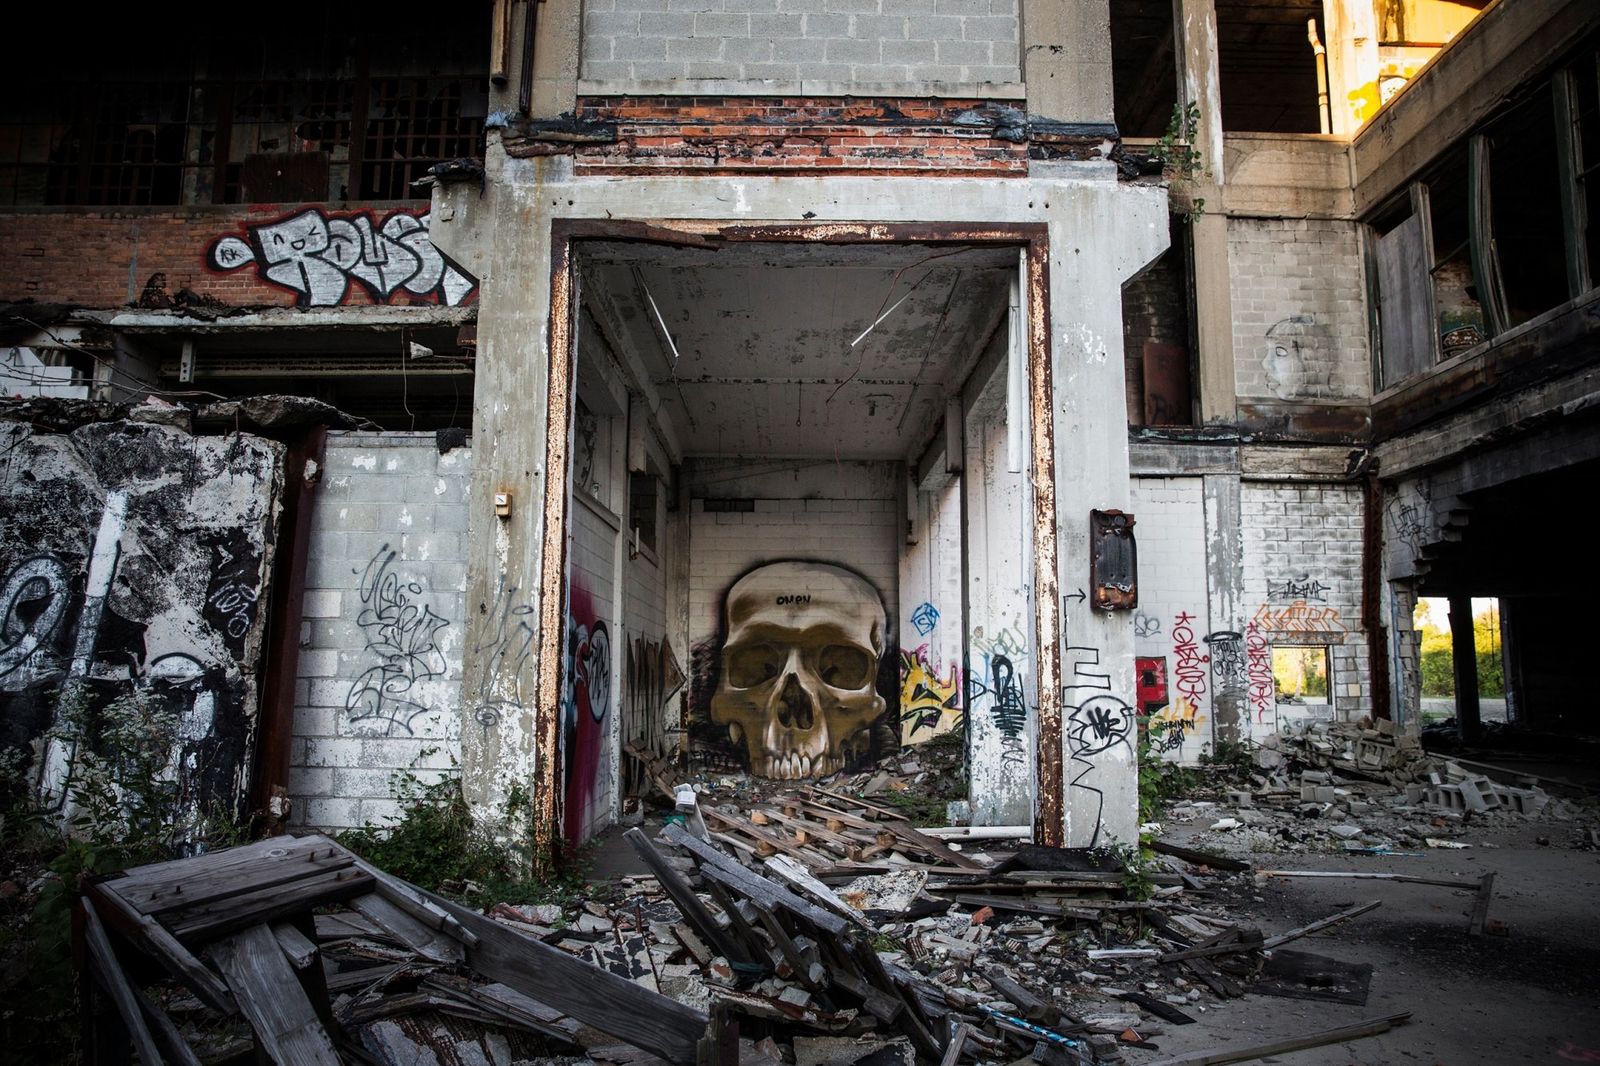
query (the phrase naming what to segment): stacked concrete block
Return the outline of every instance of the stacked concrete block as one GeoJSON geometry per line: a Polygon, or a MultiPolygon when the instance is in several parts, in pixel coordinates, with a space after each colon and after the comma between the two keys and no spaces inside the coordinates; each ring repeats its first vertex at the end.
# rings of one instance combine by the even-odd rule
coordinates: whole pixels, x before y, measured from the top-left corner
{"type": "Polygon", "coordinates": [[[294,822],[330,830],[383,821],[400,813],[403,775],[427,783],[450,771],[459,754],[461,653],[464,627],[465,548],[471,451],[462,447],[440,455],[432,433],[330,433],[314,507],[300,642],[290,786],[294,822]]]}
{"type": "Polygon", "coordinates": [[[645,90],[659,82],[812,83],[821,86],[890,89],[931,85],[1019,84],[1020,80],[1019,19],[1016,0],[585,0],[582,32],[581,78],[604,83],[607,91],[645,90]]]}

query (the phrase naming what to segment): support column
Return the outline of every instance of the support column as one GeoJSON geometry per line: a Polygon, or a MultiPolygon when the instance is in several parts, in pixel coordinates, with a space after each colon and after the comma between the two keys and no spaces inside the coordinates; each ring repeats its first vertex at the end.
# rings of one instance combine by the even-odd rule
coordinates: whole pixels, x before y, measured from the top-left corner
{"type": "Polygon", "coordinates": [[[1108,0],[1075,0],[1070,4],[1053,0],[1021,0],[1021,66],[1027,93],[1026,106],[1029,114],[1046,120],[1113,124],[1112,69],[1108,0]]]}
{"type": "Polygon", "coordinates": [[[1332,134],[1348,136],[1354,134],[1379,106],[1378,77],[1378,32],[1373,3],[1369,0],[1323,0],[1330,120],[1332,134]]]}
{"type": "Polygon", "coordinates": [[[1453,594],[1449,598],[1449,607],[1457,721],[1463,743],[1474,743],[1481,735],[1481,713],[1474,626],[1470,596],[1453,594]]]}
{"type": "Polygon", "coordinates": [[[1199,411],[1201,425],[1232,424],[1236,419],[1236,389],[1227,224],[1222,186],[1225,182],[1222,107],[1217,52],[1217,25],[1213,0],[1173,0],[1179,106],[1195,105],[1199,116],[1190,147],[1198,157],[1199,171],[1191,181],[1178,182],[1177,194],[1187,196],[1191,205],[1191,233],[1199,411]]]}
{"type": "Polygon", "coordinates": [[[1248,685],[1244,660],[1243,558],[1240,478],[1230,473],[1203,476],[1204,517],[1206,530],[1209,631],[1204,638],[1211,667],[1212,751],[1216,751],[1219,745],[1240,743],[1248,733],[1248,685]]]}

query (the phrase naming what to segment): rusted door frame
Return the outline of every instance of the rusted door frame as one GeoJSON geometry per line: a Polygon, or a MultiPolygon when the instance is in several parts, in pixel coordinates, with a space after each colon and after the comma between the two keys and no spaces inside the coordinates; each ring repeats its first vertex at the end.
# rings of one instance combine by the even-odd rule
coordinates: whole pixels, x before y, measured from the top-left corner
{"type": "Polygon", "coordinates": [[[1034,840],[1058,847],[1064,840],[1061,686],[1061,605],[1058,580],[1054,408],[1049,336],[1048,234],[1046,224],[803,222],[754,224],[708,220],[559,220],[552,221],[544,512],[537,643],[535,805],[532,833],[535,853],[549,855],[562,837],[560,714],[568,584],[567,553],[571,438],[575,388],[574,356],[577,285],[573,272],[575,243],[586,240],[631,241],[705,247],[725,243],[943,244],[956,243],[1020,247],[1026,250],[1033,520],[1037,740],[1034,840]]]}

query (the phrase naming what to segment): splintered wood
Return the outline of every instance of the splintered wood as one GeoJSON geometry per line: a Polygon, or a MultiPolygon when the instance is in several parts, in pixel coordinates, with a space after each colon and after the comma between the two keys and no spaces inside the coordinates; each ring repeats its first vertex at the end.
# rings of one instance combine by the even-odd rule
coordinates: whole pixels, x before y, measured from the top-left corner
{"type": "Polygon", "coordinates": [[[499,1028],[523,1039],[528,1056],[582,1052],[585,1026],[673,1064],[737,1062],[713,1053],[738,1046],[719,1037],[703,1047],[710,1016],[383,873],[323,836],[275,839],[192,858],[136,868],[90,885],[78,904],[86,970],[86,1016],[97,1038],[84,1041],[89,1063],[101,1048],[135,1047],[145,1063],[200,1061],[157,996],[143,989],[154,972],[141,959],[152,959],[217,1018],[238,1018],[246,1026],[259,1060],[288,1064],[416,1060],[418,1028],[393,1024],[426,1010],[499,1028]],[[337,904],[350,911],[322,913],[337,904]]]}

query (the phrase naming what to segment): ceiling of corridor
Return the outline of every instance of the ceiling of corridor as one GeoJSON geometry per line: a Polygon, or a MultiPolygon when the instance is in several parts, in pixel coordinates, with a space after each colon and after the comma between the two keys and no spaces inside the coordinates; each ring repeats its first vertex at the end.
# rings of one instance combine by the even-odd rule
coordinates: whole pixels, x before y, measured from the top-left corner
{"type": "Polygon", "coordinates": [[[1003,344],[1011,280],[1017,272],[1017,248],[943,245],[847,245],[739,244],[716,250],[596,241],[583,245],[583,301],[606,343],[648,383],[648,397],[690,455],[914,459],[938,429],[949,397],[959,390],[991,339],[1003,344]]]}

